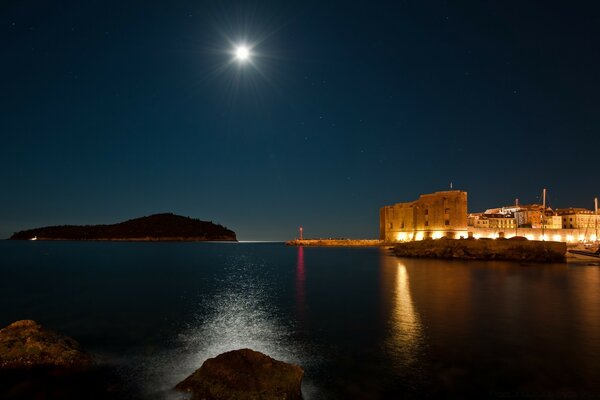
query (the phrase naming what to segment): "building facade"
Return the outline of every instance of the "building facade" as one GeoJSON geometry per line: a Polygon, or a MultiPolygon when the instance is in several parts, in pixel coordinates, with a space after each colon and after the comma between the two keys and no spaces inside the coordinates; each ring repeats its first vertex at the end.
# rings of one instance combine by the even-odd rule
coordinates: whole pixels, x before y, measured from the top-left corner
{"type": "Polygon", "coordinates": [[[581,208],[570,208],[566,209],[561,209],[557,210],[557,213],[561,218],[562,229],[582,229],[597,230],[600,226],[600,215],[596,215],[593,211],[581,208]]]}
{"type": "Polygon", "coordinates": [[[418,200],[386,206],[380,208],[380,239],[387,242],[418,240],[433,238],[448,237],[452,238],[467,237],[467,193],[463,191],[453,190],[421,195],[418,200]]]}
{"type": "Polygon", "coordinates": [[[489,228],[505,230],[512,229],[516,227],[517,222],[513,214],[487,214],[486,216],[488,220],[488,226],[489,228]]]}

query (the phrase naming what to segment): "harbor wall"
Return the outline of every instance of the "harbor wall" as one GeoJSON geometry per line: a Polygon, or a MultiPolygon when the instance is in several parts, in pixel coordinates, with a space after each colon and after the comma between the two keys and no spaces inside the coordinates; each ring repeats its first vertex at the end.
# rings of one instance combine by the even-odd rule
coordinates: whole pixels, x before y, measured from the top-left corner
{"type": "Polygon", "coordinates": [[[311,247],[309,246],[319,247],[368,247],[383,246],[385,243],[379,240],[365,239],[297,239],[286,242],[287,245],[294,246],[304,246],[311,247]]]}
{"type": "Polygon", "coordinates": [[[566,258],[566,243],[562,242],[497,239],[442,239],[417,241],[395,244],[393,251],[398,257],[409,257],[455,259],[498,260],[529,262],[564,262],[566,258]]]}
{"type": "Polygon", "coordinates": [[[520,236],[525,237],[531,241],[539,240],[542,241],[550,241],[570,243],[574,243],[585,241],[596,241],[596,233],[594,229],[554,229],[528,228],[509,229],[469,227],[467,232],[475,238],[488,238],[495,239],[502,235],[506,238],[510,238],[516,236],[520,236]]]}

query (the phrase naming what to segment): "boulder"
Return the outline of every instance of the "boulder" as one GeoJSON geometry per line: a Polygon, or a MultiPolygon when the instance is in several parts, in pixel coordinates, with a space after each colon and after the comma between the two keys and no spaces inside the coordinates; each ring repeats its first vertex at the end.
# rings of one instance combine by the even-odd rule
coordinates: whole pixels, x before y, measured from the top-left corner
{"type": "Polygon", "coordinates": [[[117,372],[110,367],[94,365],[90,355],[83,351],[75,340],[45,329],[35,321],[25,320],[15,322],[0,331],[0,400],[29,400],[33,399],[54,400],[130,400],[129,393],[117,372]]]}
{"type": "Polygon", "coordinates": [[[298,366],[279,361],[259,352],[248,349],[242,349],[224,353],[205,361],[200,368],[187,378],[176,386],[176,390],[192,393],[192,400],[214,400],[227,399],[250,400],[298,400],[302,399],[301,388],[301,382],[304,371],[298,366]]]}
{"type": "Polygon", "coordinates": [[[19,369],[37,367],[82,368],[90,367],[93,363],[91,356],[82,350],[79,344],[75,340],[52,331],[43,329],[41,325],[32,320],[20,320],[0,330],[0,369],[19,369]]]}

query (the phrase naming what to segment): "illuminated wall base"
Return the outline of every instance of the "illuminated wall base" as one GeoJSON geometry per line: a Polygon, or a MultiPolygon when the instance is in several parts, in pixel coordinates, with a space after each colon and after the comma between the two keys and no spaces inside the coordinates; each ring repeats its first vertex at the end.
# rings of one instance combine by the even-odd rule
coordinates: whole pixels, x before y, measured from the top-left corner
{"type": "Polygon", "coordinates": [[[472,233],[474,238],[484,238],[497,239],[503,231],[503,237],[508,239],[517,236],[525,237],[530,240],[551,241],[570,243],[586,242],[589,241],[593,242],[597,240],[596,232],[592,232],[578,229],[554,229],[528,228],[521,228],[508,230],[504,230],[487,228],[479,228],[469,227],[469,233],[472,233]]]}
{"type": "Polygon", "coordinates": [[[391,235],[394,241],[401,242],[414,241],[418,241],[426,239],[439,239],[443,237],[453,238],[457,239],[470,237],[469,235],[476,239],[484,238],[495,239],[502,237],[509,239],[515,236],[525,237],[529,240],[552,241],[569,243],[588,242],[595,242],[598,238],[596,233],[578,229],[544,229],[542,234],[542,228],[523,228],[507,230],[488,228],[481,228],[469,227],[468,230],[454,231],[445,231],[441,230],[429,231],[396,232],[391,235]]]}
{"type": "Polygon", "coordinates": [[[431,231],[421,231],[403,232],[399,232],[395,233],[395,241],[401,242],[412,241],[418,241],[426,239],[439,239],[443,237],[454,238],[452,239],[468,238],[468,231],[464,230],[458,231],[453,231],[433,230],[431,231]]]}

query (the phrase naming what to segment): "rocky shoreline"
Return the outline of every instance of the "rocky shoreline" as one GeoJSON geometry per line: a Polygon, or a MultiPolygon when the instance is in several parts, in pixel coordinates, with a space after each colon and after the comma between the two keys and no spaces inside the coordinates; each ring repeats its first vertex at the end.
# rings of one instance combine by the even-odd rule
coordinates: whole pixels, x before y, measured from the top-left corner
{"type": "Polygon", "coordinates": [[[566,261],[566,244],[561,242],[541,241],[530,241],[524,238],[516,239],[454,239],[442,238],[398,243],[388,243],[380,240],[364,239],[297,239],[286,242],[287,246],[318,247],[382,247],[391,249],[396,256],[402,257],[477,260],[495,260],[548,263],[566,261]]]}
{"type": "MultiPolygon", "coordinates": [[[[136,398],[128,393],[116,370],[96,364],[91,356],[73,339],[44,328],[34,320],[20,320],[0,330],[0,400],[28,399],[59,400],[116,400],[136,398]]],[[[228,399],[251,400],[259,399],[270,400],[302,400],[301,383],[304,372],[301,367],[276,360],[262,353],[247,348],[227,352],[205,361],[194,373],[175,386],[173,390],[191,393],[191,400],[223,400],[228,399]]]]}
{"type": "Polygon", "coordinates": [[[399,257],[432,258],[474,260],[497,260],[542,263],[566,262],[566,244],[561,242],[539,241],[504,239],[449,239],[443,238],[435,240],[428,240],[400,243],[393,246],[393,253],[399,257]]]}
{"type": "Polygon", "coordinates": [[[44,328],[33,320],[20,320],[0,330],[0,399],[7,400],[28,399],[55,400],[78,400],[82,399],[99,400],[123,400],[131,398],[125,389],[124,384],[115,370],[95,363],[92,356],[84,350],[78,342],[71,338],[44,328]]]}

